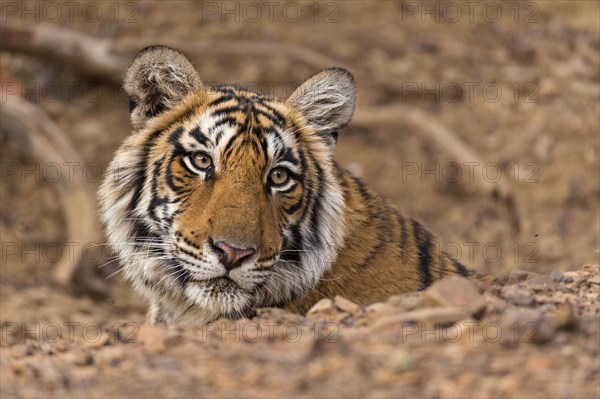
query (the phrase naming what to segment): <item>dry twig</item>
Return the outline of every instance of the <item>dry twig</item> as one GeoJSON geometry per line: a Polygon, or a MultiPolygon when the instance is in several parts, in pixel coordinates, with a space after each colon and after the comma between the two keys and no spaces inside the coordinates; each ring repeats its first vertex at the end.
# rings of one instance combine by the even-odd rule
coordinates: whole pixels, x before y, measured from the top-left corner
{"type": "MultiPolygon", "coordinates": [[[[8,95],[6,100],[0,108],[0,128],[4,134],[14,134],[27,141],[28,146],[39,160],[45,164],[66,165],[79,165],[83,167],[84,161],[75,148],[64,134],[44,112],[38,107],[29,103],[20,101],[8,95]]],[[[73,252],[67,251],[71,256],[62,256],[53,272],[53,276],[56,281],[62,284],[70,283],[78,265],[83,260],[85,245],[89,243],[101,243],[101,229],[96,218],[96,205],[92,189],[84,179],[82,174],[74,173],[67,178],[62,178],[53,186],[58,191],[62,209],[66,222],[66,242],[79,244],[73,246],[73,252]]]]}
{"type": "Polygon", "coordinates": [[[129,55],[118,55],[114,52],[111,40],[97,38],[71,30],[41,24],[31,25],[10,23],[6,22],[0,29],[0,43],[2,43],[2,50],[28,54],[39,57],[44,60],[51,60],[68,65],[88,76],[115,83],[120,81],[123,72],[130,60],[129,55]]]}

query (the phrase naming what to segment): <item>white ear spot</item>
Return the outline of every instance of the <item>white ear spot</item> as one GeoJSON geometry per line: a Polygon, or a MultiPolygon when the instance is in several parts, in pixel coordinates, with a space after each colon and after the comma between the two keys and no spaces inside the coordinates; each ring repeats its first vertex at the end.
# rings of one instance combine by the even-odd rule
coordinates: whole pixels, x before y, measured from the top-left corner
{"type": "Polygon", "coordinates": [[[356,86],[352,74],[343,68],[331,68],[323,71],[309,78],[299,87],[292,94],[285,102],[300,111],[312,129],[329,143],[334,145],[337,137],[337,132],[349,123],[354,110],[356,97],[356,86]]]}

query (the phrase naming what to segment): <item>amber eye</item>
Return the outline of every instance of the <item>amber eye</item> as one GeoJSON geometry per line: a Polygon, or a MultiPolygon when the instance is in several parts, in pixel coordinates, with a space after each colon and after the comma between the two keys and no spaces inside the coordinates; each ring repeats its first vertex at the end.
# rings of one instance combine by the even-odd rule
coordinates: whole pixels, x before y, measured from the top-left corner
{"type": "Polygon", "coordinates": [[[198,169],[202,171],[205,171],[212,167],[213,163],[212,158],[207,154],[203,152],[199,152],[192,154],[190,157],[190,161],[193,166],[198,169]]]}
{"type": "Polygon", "coordinates": [[[269,175],[269,179],[273,186],[280,186],[286,183],[289,179],[289,175],[288,171],[284,168],[280,167],[277,167],[272,170],[269,175]]]}

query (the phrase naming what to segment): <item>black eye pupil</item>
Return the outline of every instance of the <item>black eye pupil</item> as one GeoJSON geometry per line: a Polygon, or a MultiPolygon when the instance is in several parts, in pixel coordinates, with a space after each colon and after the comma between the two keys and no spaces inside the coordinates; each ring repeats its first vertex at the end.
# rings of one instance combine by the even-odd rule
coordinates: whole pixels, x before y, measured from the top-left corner
{"type": "Polygon", "coordinates": [[[199,153],[194,155],[191,161],[198,168],[203,169],[207,169],[211,167],[212,165],[212,160],[208,155],[201,153],[199,153]]]}
{"type": "Polygon", "coordinates": [[[282,169],[278,168],[280,169],[275,169],[271,172],[271,176],[270,178],[272,183],[276,185],[283,185],[288,179],[288,174],[286,170],[282,169]]]}

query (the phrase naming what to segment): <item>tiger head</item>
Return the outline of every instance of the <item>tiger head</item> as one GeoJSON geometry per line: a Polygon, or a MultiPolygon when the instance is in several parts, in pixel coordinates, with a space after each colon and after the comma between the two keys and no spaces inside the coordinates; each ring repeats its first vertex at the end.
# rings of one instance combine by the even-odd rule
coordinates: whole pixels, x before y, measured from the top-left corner
{"type": "Polygon", "coordinates": [[[344,69],[329,69],[312,76],[283,101],[234,85],[204,85],[192,65],[181,53],[167,47],[153,46],[141,51],[127,70],[124,86],[130,98],[133,131],[116,153],[100,190],[101,211],[109,242],[118,255],[127,276],[139,291],[162,309],[164,322],[189,319],[206,321],[222,316],[237,317],[252,307],[279,305],[313,288],[335,260],[344,239],[344,196],[337,177],[333,154],[338,131],[348,123],[354,110],[356,91],[352,75],[344,69]]]}

